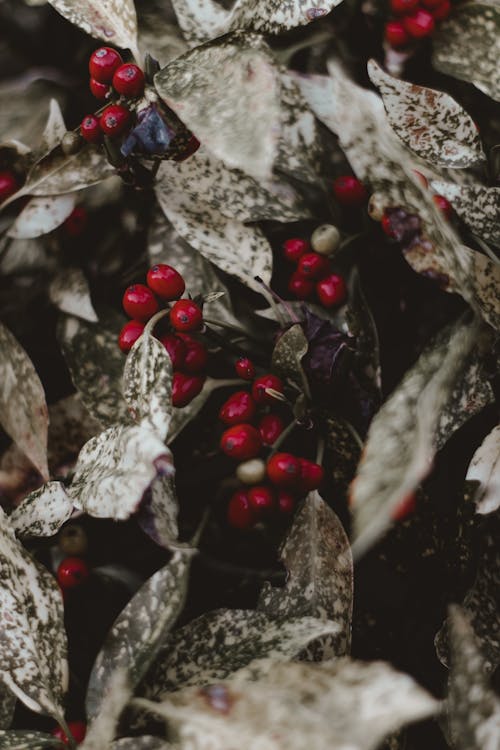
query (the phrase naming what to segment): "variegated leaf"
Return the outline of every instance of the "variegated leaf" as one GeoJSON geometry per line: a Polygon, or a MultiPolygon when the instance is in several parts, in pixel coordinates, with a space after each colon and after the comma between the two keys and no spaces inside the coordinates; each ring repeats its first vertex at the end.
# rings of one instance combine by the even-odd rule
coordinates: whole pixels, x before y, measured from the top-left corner
{"type": "Polygon", "coordinates": [[[369,391],[377,402],[381,397],[381,372],[379,338],[374,318],[364,294],[359,275],[356,268],[351,275],[349,287],[349,296],[346,317],[349,332],[356,340],[356,375],[362,381],[362,385],[369,391]]]}
{"type": "Polygon", "coordinates": [[[163,12],[161,8],[152,8],[150,13],[144,7],[140,9],[139,28],[139,46],[142,60],[147,52],[163,67],[172,60],[185,53],[188,47],[179,27],[175,22],[173,14],[170,23],[170,16],[163,12]],[[161,35],[157,32],[161,27],[161,35]]]}
{"type": "Polygon", "coordinates": [[[186,594],[191,561],[195,551],[190,549],[178,549],[166,566],[157,571],[139,590],[116,619],[95,662],[89,681],[86,701],[87,715],[92,718],[97,715],[101,708],[102,699],[108,687],[109,679],[117,669],[124,669],[128,676],[129,685],[133,691],[147,672],[169,632],[183,608],[186,594]]]}
{"type": "Polygon", "coordinates": [[[29,200],[9,229],[8,236],[17,239],[26,239],[35,238],[50,233],[64,222],[74,209],[76,199],[74,193],[56,196],[35,197],[29,200]]]}
{"type": "Polygon", "coordinates": [[[325,463],[330,466],[330,475],[336,493],[341,497],[347,498],[350,484],[359,462],[362,450],[359,437],[350,424],[345,420],[327,413],[325,417],[326,434],[325,439],[325,463]]]}
{"type": "Polygon", "coordinates": [[[316,492],[309,494],[303,506],[294,518],[293,524],[283,544],[280,557],[287,570],[287,579],[284,587],[274,587],[269,583],[265,583],[260,596],[258,609],[268,615],[280,619],[301,616],[309,616],[336,621],[342,628],[333,638],[333,656],[342,656],[348,654],[350,650],[353,595],[353,562],[348,538],[338,517],[316,492]]]}
{"type": "Polygon", "coordinates": [[[150,491],[146,496],[141,505],[137,520],[143,530],[155,543],[168,548],[172,542],[178,538],[178,504],[174,478],[167,476],[160,476],[153,480],[150,491]]]}
{"type": "Polygon", "coordinates": [[[99,312],[99,324],[95,325],[72,316],[64,316],[58,328],[58,336],[74,385],[89,413],[105,427],[130,419],[127,406],[122,393],[122,382],[125,359],[117,344],[119,331],[125,320],[111,310],[99,312]]]}
{"type": "Polygon", "coordinates": [[[191,685],[201,686],[225,678],[254,660],[266,657],[285,661],[301,657],[316,640],[334,636],[340,632],[340,625],[330,621],[323,622],[315,617],[291,617],[284,620],[273,620],[264,613],[251,610],[238,610],[220,609],[205,614],[171,634],[167,640],[142,685],[141,690],[147,697],[157,697],[161,694],[191,685]]]}
{"type": "Polygon", "coordinates": [[[451,737],[457,750],[495,750],[499,747],[500,731],[500,700],[490,685],[486,675],[484,661],[477,644],[473,630],[464,613],[459,607],[454,606],[450,612],[451,669],[447,704],[451,737]]]}
{"type": "Polygon", "coordinates": [[[500,506],[500,426],[496,426],[486,437],[475,453],[468,468],[466,478],[467,480],[479,482],[475,497],[477,512],[481,514],[487,514],[496,511],[500,506]]]}
{"type": "Polygon", "coordinates": [[[52,302],[55,305],[63,312],[89,322],[94,323],[98,321],[97,315],[92,305],[89,287],[87,280],[80,268],[67,268],[56,275],[50,284],[49,289],[49,295],[52,302]]]}
{"type": "Polygon", "coordinates": [[[10,523],[17,535],[23,537],[53,536],[72,514],[73,504],[68,496],[62,483],[53,481],[30,493],[15,509],[9,518],[10,523]]]}
{"type": "Polygon", "coordinates": [[[87,442],[80,452],[76,466],[73,481],[67,491],[75,506],[92,516],[120,520],[125,520],[138,510],[144,494],[156,477],[163,475],[171,476],[174,472],[171,453],[159,437],[149,426],[137,425],[119,425],[110,428],[87,442]]]}
{"type": "Polygon", "coordinates": [[[47,459],[48,412],[43,387],[32,363],[27,354],[7,328],[0,323],[0,424],[17,445],[30,460],[45,481],[49,476],[47,459]]]}
{"type": "Polygon", "coordinates": [[[117,667],[109,676],[105,690],[102,695],[99,711],[93,718],[88,727],[84,741],[77,746],[82,750],[107,750],[118,733],[118,722],[131,697],[132,691],[128,678],[127,670],[117,667]]]}
{"type": "Polygon", "coordinates": [[[46,152],[58,146],[67,130],[63,115],[58,101],[54,98],[50,100],[49,110],[49,114],[45,128],[42,137],[40,148],[41,153],[46,152]]]}
{"type": "Polygon", "coordinates": [[[473,0],[456,7],[451,15],[437,30],[433,38],[433,52],[432,61],[435,68],[441,72],[471,83],[495,100],[500,101],[500,73],[498,62],[500,55],[500,7],[497,3],[477,2],[473,0]]]}
{"type": "Polygon", "coordinates": [[[308,350],[308,343],[301,324],[295,324],[280,336],[274,349],[272,357],[272,371],[285,380],[295,384],[301,392],[308,387],[307,378],[302,367],[301,361],[308,350]]]}
{"type": "Polygon", "coordinates": [[[443,195],[451,202],[455,211],[464,222],[473,232],[486,241],[500,246],[500,188],[488,187],[481,185],[460,185],[438,181],[432,181],[432,186],[436,193],[443,195]]]}
{"type": "Polygon", "coordinates": [[[368,73],[373,83],[380,91],[391,127],[405,144],[421,158],[437,166],[459,168],[468,167],[485,160],[477,128],[472,119],[462,107],[448,94],[401,80],[387,74],[373,59],[368,64],[368,73]]]}
{"type": "Polygon", "coordinates": [[[174,729],[182,748],[193,750],[232,750],[236,747],[261,748],[268,750],[302,750],[306,747],[312,750],[375,750],[386,735],[407,723],[430,716],[438,711],[439,704],[411,678],[382,662],[363,663],[344,659],[319,665],[277,663],[269,658],[254,663],[234,675],[232,679],[207,686],[201,690],[191,687],[166,697],[160,704],[141,702],[144,707],[166,719],[174,729]]]}
{"type": "Polygon", "coordinates": [[[130,49],[134,55],[138,57],[137,38],[137,21],[134,0],[49,0],[52,6],[65,18],[88,34],[107,43],[117,47],[130,49]]]}
{"type": "Polygon", "coordinates": [[[11,691],[2,683],[0,686],[0,729],[3,730],[9,729],[12,723],[17,700],[11,691]]]}
{"type": "Polygon", "coordinates": [[[122,738],[112,743],[111,750],[181,750],[173,745],[158,737],[147,735],[134,737],[122,738]]]}
{"type": "Polygon", "coordinates": [[[351,506],[353,511],[355,535],[354,550],[360,555],[386,531],[396,509],[417,487],[430,470],[435,450],[436,432],[439,416],[447,403],[477,337],[477,326],[459,323],[451,328],[444,329],[430,347],[425,350],[416,363],[407,373],[400,384],[386,401],[371,423],[366,444],[351,491],[351,506]]]}
{"type": "Polygon", "coordinates": [[[63,605],[60,590],[53,576],[27,553],[17,540],[7,518],[2,511],[0,515],[0,574],[2,581],[0,592],[0,615],[2,634],[1,644],[0,679],[10,691],[32,711],[51,714],[56,720],[63,715],[62,698],[67,687],[68,671],[66,660],[66,639],[63,620],[63,605]]]}
{"type": "Polygon", "coordinates": [[[152,335],[149,324],[135,343],[127,356],[123,377],[123,393],[133,418],[138,422],[147,423],[164,440],[167,435],[173,409],[172,402],[172,379],[173,373],[172,362],[164,346],[152,335]]]}
{"type": "Polygon", "coordinates": [[[267,46],[257,38],[246,38],[240,35],[234,38],[230,36],[192,50],[169,64],[155,76],[155,86],[162,99],[177,113],[184,123],[213,154],[231,168],[238,168],[257,179],[270,179],[276,153],[280,127],[280,79],[267,46]]]}
{"type": "Polygon", "coordinates": [[[0,730],[0,750],[43,750],[43,748],[64,748],[65,744],[61,741],[54,738],[54,736],[42,732],[25,730],[10,730],[6,731],[0,730]]]}

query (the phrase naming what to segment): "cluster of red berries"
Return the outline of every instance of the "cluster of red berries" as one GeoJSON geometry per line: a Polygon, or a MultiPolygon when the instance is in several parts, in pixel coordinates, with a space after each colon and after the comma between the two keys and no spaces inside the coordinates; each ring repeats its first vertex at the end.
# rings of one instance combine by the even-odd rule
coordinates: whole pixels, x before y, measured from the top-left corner
{"type": "Polygon", "coordinates": [[[227,510],[228,523],[234,528],[245,529],[253,527],[257,522],[269,519],[276,512],[286,516],[293,512],[298,498],[319,487],[323,479],[323,470],[320,465],[289,453],[279,452],[272,454],[266,462],[260,455],[266,448],[271,448],[286,428],[282,417],[271,409],[276,400],[275,393],[283,394],[284,386],[280,378],[272,374],[256,377],[253,363],[247,358],[240,358],[236,364],[236,372],[246,382],[252,381],[251,389],[234,392],[222,406],[219,412],[219,418],[227,428],[220,438],[220,449],[229,457],[239,462],[235,474],[243,486],[234,493],[230,499],[227,510]]]}
{"type": "Polygon", "coordinates": [[[158,264],[149,269],[146,280],[147,284],[136,284],[127,288],[123,296],[123,308],[131,320],[122,327],[118,341],[120,349],[127,353],[143,332],[145,325],[160,309],[161,304],[168,307],[168,303],[174,302],[169,311],[167,327],[162,319],[154,332],[159,341],[163,344],[171,359],[174,372],[172,384],[172,404],[177,407],[183,407],[190,403],[200,392],[206,379],[206,370],[208,359],[208,351],[204,344],[191,335],[203,326],[203,310],[194,300],[181,298],[185,290],[185,281],[176,269],[166,264],[158,264]]]}
{"type": "Polygon", "coordinates": [[[411,43],[430,36],[434,31],[436,22],[442,21],[448,17],[451,11],[451,0],[390,0],[391,11],[394,17],[386,23],[384,33],[386,42],[392,47],[396,49],[404,48],[411,43]]]}
{"type": "MultiPolygon", "coordinates": [[[[135,63],[124,63],[120,54],[114,49],[107,47],[101,47],[92,53],[89,61],[90,83],[90,90],[97,99],[104,100],[109,99],[113,90],[119,95],[127,99],[136,98],[143,94],[145,83],[144,73],[135,63]]],[[[92,114],[86,115],[83,119],[80,126],[80,133],[85,140],[91,143],[98,143],[104,134],[110,137],[115,137],[122,134],[127,128],[130,123],[132,115],[128,107],[120,103],[112,103],[103,110],[99,116],[92,114]]]]}

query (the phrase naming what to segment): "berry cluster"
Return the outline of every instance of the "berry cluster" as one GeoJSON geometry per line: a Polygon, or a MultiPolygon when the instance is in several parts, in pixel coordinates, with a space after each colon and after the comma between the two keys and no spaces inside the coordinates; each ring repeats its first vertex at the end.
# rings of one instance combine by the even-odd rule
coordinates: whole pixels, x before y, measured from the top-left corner
{"type": "Polygon", "coordinates": [[[387,44],[396,49],[400,49],[429,36],[434,32],[436,22],[440,22],[448,17],[451,11],[451,0],[390,0],[390,8],[394,17],[386,23],[384,34],[387,44]]]}
{"type": "Polygon", "coordinates": [[[174,372],[172,384],[172,404],[177,407],[183,407],[190,403],[195,396],[199,394],[205,381],[208,353],[206,346],[191,335],[202,327],[203,321],[202,308],[193,299],[181,299],[185,289],[184,279],[174,268],[166,264],[156,264],[147,273],[146,284],[136,284],[127,288],[123,296],[123,308],[131,320],[124,325],[119,335],[119,347],[124,352],[128,352],[143,332],[145,325],[160,309],[162,305],[169,309],[168,321],[160,320],[153,333],[164,346],[170,356],[174,372]],[[171,302],[175,303],[169,308],[171,302]]]}
{"type": "Polygon", "coordinates": [[[284,386],[280,378],[272,374],[255,377],[255,369],[249,358],[241,358],[236,364],[236,372],[245,382],[253,381],[250,390],[240,390],[232,394],[222,406],[219,412],[219,418],[226,428],[220,439],[221,450],[229,457],[239,462],[236,471],[236,476],[243,486],[231,496],[227,510],[227,521],[233,528],[246,529],[253,527],[257,522],[269,519],[276,512],[286,516],[293,512],[298,498],[319,487],[323,478],[323,470],[321,466],[306,459],[282,452],[273,453],[265,462],[261,454],[273,446],[283,433],[286,425],[280,415],[273,410],[277,394],[283,394],[284,386]]]}

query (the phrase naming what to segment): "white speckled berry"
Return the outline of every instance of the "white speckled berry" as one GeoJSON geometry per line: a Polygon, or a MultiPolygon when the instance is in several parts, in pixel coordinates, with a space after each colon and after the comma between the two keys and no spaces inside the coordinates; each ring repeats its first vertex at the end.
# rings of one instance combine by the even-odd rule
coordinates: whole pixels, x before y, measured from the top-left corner
{"type": "Polygon", "coordinates": [[[314,251],[322,255],[330,255],[338,249],[341,239],[339,230],[333,225],[327,223],[316,228],[311,237],[311,245],[314,251]]]}

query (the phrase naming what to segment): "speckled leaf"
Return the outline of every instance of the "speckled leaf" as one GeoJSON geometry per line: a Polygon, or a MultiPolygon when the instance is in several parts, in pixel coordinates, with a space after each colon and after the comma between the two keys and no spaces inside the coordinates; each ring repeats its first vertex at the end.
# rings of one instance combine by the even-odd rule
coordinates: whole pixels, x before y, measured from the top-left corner
{"type": "Polygon", "coordinates": [[[339,496],[347,498],[351,481],[355,474],[360,458],[362,447],[351,425],[343,419],[326,414],[325,419],[326,432],[325,437],[325,462],[330,468],[330,476],[336,492],[339,496]]]}
{"type": "Polygon", "coordinates": [[[358,271],[355,269],[351,275],[349,286],[349,296],[346,317],[349,332],[355,339],[356,376],[377,402],[381,397],[381,372],[379,338],[374,318],[363,291],[358,271]]]}
{"type": "Polygon", "coordinates": [[[15,509],[9,517],[10,523],[17,535],[22,537],[39,536],[49,537],[54,535],[71,515],[73,508],[73,504],[66,492],[64,486],[61,482],[53,481],[30,493],[15,509]]]}
{"type": "Polygon", "coordinates": [[[45,748],[61,748],[65,747],[64,743],[55,740],[54,736],[42,732],[25,730],[11,730],[7,731],[0,731],[0,750],[39,750],[45,748]]]}
{"type": "Polygon", "coordinates": [[[0,590],[0,616],[2,635],[1,644],[0,679],[9,690],[32,711],[51,714],[56,719],[64,713],[60,704],[67,686],[68,672],[66,660],[66,638],[63,621],[63,605],[60,590],[53,576],[27,553],[17,540],[7,518],[2,511],[0,515],[0,576],[3,584],[0,590]]]}
{"type": "Polygon", "coordinates": [[[495,750],[499,747],[500,735],[500,700],[491,687],[486,676],[484,661],[475,638],[474,632],[463,611],[454,605],[450,612],[451,671],[449,684],[448,707],[450,731],[456,750],[495,750]]]}
{"type": "Polygon", "coordinates": [[[9,729],[12,723],[17,701],[16,697],[13,694],[4,684],[0,684],[0,729],[2,730],[9,729]]]}
{"type": "Polygon", "coordinates": [[[59,144],[67,130],[63,115],[59,103],[56,99],[52,98],[49,105],[49,113],[46,125],[42,137],[40,148],[40,152],[45,152],[54,148],[59,144]]]}
{"type": "Polygon", "coordinates": [[[9,229],[8,236],[17,239],[26,239],[35,238],[51,232],[62,224],[71,213],[75,204],[75,195],[71,193],[66,195],[37,197],[30,199],[9,229]]]}
{"type": "Polygon", "coordinates": [[[195,550],[176,550],[167,565],[156,572],[139,590],[116,619],[95,662],[89,681],[86,703],[87,713],[91,718],[99,712],[103,695],[108,687],[109,678],[117,668],[126,669],[132,691],[145,675],[183,608],[187,589],[190,565],[195,550]]]}
{"type": "Polygon", "coordinates": [[[467,470],[466,479],[480,482],[474,497],[478,513],[483,514],[491,513],[500,507],[500,426],[496,426],[486,437],[475,453],[467,470]]]}
{"type": "Polygon", "coordinates": [[[433,54],[432,61],[435,68],[441,72],[472,83],[482,91],[494,99],[500,102],[500,72],[498,61],[500,54],[500,5],[493,3],[473,2],[463,3],[453,11],[449,19],[439,26],[433,38],[433,54]]]}
{"type": "Polygon", "coordinates": [[[220,213],[230,219],[237,219],[244,222],[251,221],[272,220],[286,222],[310,217],[309,212],[292,186],[277,178],[273,178],[265,182],[259,182],[239,170],[231,169],[210,154],[203,145],[193,156],[183,162],[163,161],[158,173],[155,187],[157,194],[165,191],[169,194],[174,191],[189,195],[194,205],[203,205],[220,213]]]}
{"type": "Polygon", "coordinates": [[[133,0],[49,0],[52,6],[65,18],[88,34],[109,44],[122,48],[129,48],[133,54],[138,56],[137,47],[137,21],[135,8],[133,0]]]}
{"type": "Polygon", "coordinates": [[[137,425],[118,425],[109,429],[88,441],[79,454],[72,484],[67,491],[75,506],[96,517],[125,520],[138,510],[144,494],[158,475],[173,475],[174,471],[171,454],[160,438],[149,426],[137,425]]]}
{"type": "Polygon", "coordinates": [[[421,158],[436,166],[459,168],[471,166],[485,159],[477,128],[472,119],[462,107],[448,94],[401,80],[388,75],[373,59],[368,64],[368,73],[373,83],[380,91],[391,127],[405,144],[421,158]]]}
{"type": "Polygon", "coordinates": [[[7,328],[0,323],[0,425],[29,459],[46,481],[49,477],[47,457],[48,412],[43,387],[32,363],[25,351],[7,328]]]}
{"type": "Polygon", "coordinates": [[[66,268],[54,277],[49,286],[49,296],[53,304],[55,305],[63,312],[89,322],[94,323],[98,321],[97,315],[92,305],[89,287],[87,280],[80,268],[66,268]]]}
{"type": "Polygon", "coordinates": [[[171,360],[164,346],[152,334],[148,326],[127,355],[123,377],[123,392],[133,418],[137,421],[147,422],[162,439],[166,438],[173,409],[172,402],[172,379],[173,373],[171,360]]]}
{"type": "Polygon", "coordinates": [[[399,504],[414,491],[430,470],[435,450],[436,429],[440,413],[447,403],[477,336],[477,326],[460,323],[443,330],[407,373],[372,421],[361,461],[351,491],[351,506],[353,511],[355,536],[354,549],[361,554],[380,537],[391,523],[391,515],[399,504]]]}
{"type": "Polygon", "coordinates": [[[288,660],[299,658],[314,641],[335,635],[340,632],[340,626],[336,623],[311,617],[288,618],[284,621],[274,620],[263,613],[252,610],[238,610],[220,609],[205,614],[171,634],[143,683],[141,692],[149,697],[157,697],[165,692],[175,690],[188,685],[204,685],[216,680],[224,679],[237,670],[256,659],[268,657],[278,660],[288,660]]]}
{"type": "Polygon", "coordinates": [[[237,168],[258,179],[269,179],[276,153],[280,121],[279,101],[280,97],[280,79],[269,51],[264,43],[256,43],[241,36],[234,40],[231,36],[194,49],[169,64],[155,76],[155,86],[162,99],[177,113],[184,123],[209,150],[231,168],[237,168]]]}
{"type": "Polygon", "coordinates": [[[88,727],[84,741],[77,746],[82,750],[107,750],[118,733],[118,725],[120,717],[131,698],[132,689],[129,683],[127,670],[118,667],[109,675],[105,691],[102,695],[99,711],[93,718],[88,727]]]}
{"type": "Polygon", "coordinates": [[[179,511],[174,478],[166,476],[161,476],[153,480],[150,491],[146,496],[141,505],[137,520],[144,532],[160,545],[169,548],[172,541],[178,539],[178,515],[179,511]]]}
{"type": "Polygon", "coordinates": [[[64,316],[58,328],[58,336],[74,385],[89,413],[105,427],[130,419],[127,406],[122,393],[122,381],[125,358],[117,344],[118,333],[125,320],[110,310],[99,312],[99,323],[95,325],[72,316],[64,316]]]}
{"type": "Polygon", "coordinates": [[[288,574],[285,587],[274,587],[268,583],[264,584],[257,608],[272,617],[281,618],[307,616],[333,620],[341,626],[341,631],[335,635],[334,656],[345,656],[350,650],[353,593],[353,565],[348,538],[338,517],[317,493],[311,493],[298,513],[284,542],[280,555],[288,574]]]}
{"type": "Polygon", "coordinates": [[[182,747],[191,750],[233,750],[238,747],[272,750],[302,750],[306,747],[312,750],[375,750],[386,735],[403,725],[429,716],[437,712],[439,704],[409,676],[395,671],[391,666],[382,662],[363,663],[344,659],[319,665],[278,663],[266,658],[235,674],[232,679],[202,688],[188,688],[165,698],[161,704],[146,704],[153,712],[166,718],[174,729],[182,747]],[[255,682],[255,672],[264,674],[255,682]]]}
{"type": "Polygon", "coordinates": [[[438,193],[446,197],[452,204],[454,209],[462,220],[468,225],[471,230],[486,241],[500,246],[500,188],[488,187],[481,185],[460,185],[438,181],[432,181],[432,188],[438,193]]]}
{"type": "Polygon", "coordinates": [[[295,324],[284,333],[280,337],[274,349],[272,357],[272,371],[285,380],[295,384],[301,392],[307,385],[307,378],[300,362],[308,350],[308,343],[301,324],[295,324]]]}
{"type": "Polygon", "coordinates": [[[150,735],[145,735],[136,737],[122,738],[112,743],[111,750],[180,750],[180,749],[160,738],[150,735]]]}

